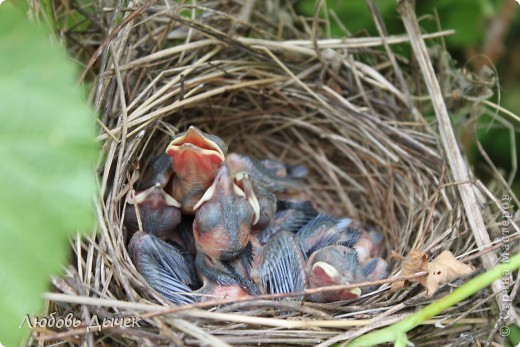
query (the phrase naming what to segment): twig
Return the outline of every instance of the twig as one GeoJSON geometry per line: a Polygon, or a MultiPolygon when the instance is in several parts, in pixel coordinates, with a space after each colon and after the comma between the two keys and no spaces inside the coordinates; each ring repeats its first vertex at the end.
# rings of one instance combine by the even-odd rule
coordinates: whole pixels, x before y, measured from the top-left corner
{"type": "Polygon", "coordinates": [[[379,34],[383,42],[383,45],[387,53],[389,59],[394,69],[394,71],[404,93],[407,102],[407,106],[410,110],[416,121],[421,121],[424,119],[419,114],[412,100],[408,85],[405,80],[402,72],[398,64],[390,46],[387,39],[388,35],[385,25],[380,12],[374,0],[366,0],[371,13],[375,24],[379,34]]]}
{"type": "Polygon", "coordinates": [[[134,19],[150,6],[154,4],[156,0],[153,0],[146,3],[130,15],[119,25],[115,29],[110,32],[108,36],[104,41],[102,45],[100,45],[87,64],[84,69],[79,78],[79,82],[83,82],[87,73],[94,64],[97,59],[101,54],[106,47],[120,31],[134,19]]]}

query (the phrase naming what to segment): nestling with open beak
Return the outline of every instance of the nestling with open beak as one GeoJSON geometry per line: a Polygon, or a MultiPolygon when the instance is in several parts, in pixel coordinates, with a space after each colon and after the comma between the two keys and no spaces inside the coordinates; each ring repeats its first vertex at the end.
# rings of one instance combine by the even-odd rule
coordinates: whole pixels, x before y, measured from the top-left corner
{"type": "Polygon", "coordinates": [[[190,126],[188,130],[175,136],[166,149],[166,154],[171,157],[171,164],[174,174],[173,178],[171,195],[181,203],[181,212],[188,214],[194,214],[194,205],[200,200],[204,193],[211,185],[220,167],[224,161],[227,150],[227,146],[221,139],[216,136],[204,133],[194,126],[190,126]]]}
{"type": "Polygon", "coordinates": [[[196,213],[193,228],[195,239],[198,249],[208,256],[218,260],[230,260],[237,257],[244,249],[249,241],[252,223],[258,218],[258,210],[255,211],[248,200],[257,199],[247,195],[253,192],[245,192],[235,183],[227,165],[222,165],[211,185],[194,207],[196,213]]]}

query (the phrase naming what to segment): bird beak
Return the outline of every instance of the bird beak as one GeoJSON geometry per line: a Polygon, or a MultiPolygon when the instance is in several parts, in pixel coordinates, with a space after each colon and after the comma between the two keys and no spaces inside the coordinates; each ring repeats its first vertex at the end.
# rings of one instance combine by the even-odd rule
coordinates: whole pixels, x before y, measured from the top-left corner
{"type": "Polygon", "coordinates": [[[194,126],[190,126],[188,130],[176,136],[168,146],[166,152],[170,156],[174,157],[186,147],[194,149],[196,148],[201,155],[210,156],[214,156],[224,162],[226,148],[222,148],[222,143],[215,138],[217,137],[211,137],[194,126]]]}
{"type": "Polygon", "coordinates": [[[242,189],[245,197],[251,206],[254,212],[253,225],[257,224],[260,218],[260,205],[257,197],[254,191],[250,178],[248,174],[244,172],[240,172],[235,176],[235,180],[242,189]]]}
{"type": "Polygon", "coordinates": [[[358,287],[350,289],[348,291],[351,295],[352,293],[352,298],[357,298],[361,296],[362,292],[362,290],[358,287]]]}
{"type": "Polygon", "coordinates": [[[134,190],[127,195],[126,203],[133,205],[135,204],[140,205],[144,203],[150,203],[155,207],[159,202],[164,201],[165,206],[170,206],[180,208],[181,204],[170,195],[165,192],[161,187],[159,183],[149,188],[136,194],[134,190]]]}
{"type": "Polygon", "coordinates": [[[231,176],[229,169],[226,165],[220,166],[220,168],[212,184],[206,191],[202,197],[194,206],[193,210],[198,210],[202,204],[206,203],[214,198],[216,192],[224,197],[228,197],[232,194],[245,198],[246,196],[243,190],[240,189],[235,183],[231,176]]]}
{"type": "Polygon", "coordinates": [[[177,175],[186,176],[199,176],[204,177],[210,172],[215,172],[225,159],[225,155],[227,151],[227,145],[218,137],[204,133],[192,125],[186,132],[177,135],[168,146],[165,153],[172,158],[172,166],[173,170],[177,175]]]}
{"type": "Polygon", "coordinates": [[[336,280],[340,275],[335,267],[325,262],[319,261],[312,265],[312,270],[317,279],[318,277],[321,283],[331,285],[336,284],[339,282],[336,280]]]}
{"type": "MultiPolygon", "coordinates": [[[[312,266],[312,270],[316,280],[317,280],[325,286],[335,285],[340,284],[347,284],[342,282],[337,279],[341,276],[340,275],[336,268],[328,263],[322,262],[317,262],[312,266]]],[[[363,293],[359,287],[355,287],[355,288],[340,290],[337,293],[338,299],[352,299],[357,298],[363,293]]]]}

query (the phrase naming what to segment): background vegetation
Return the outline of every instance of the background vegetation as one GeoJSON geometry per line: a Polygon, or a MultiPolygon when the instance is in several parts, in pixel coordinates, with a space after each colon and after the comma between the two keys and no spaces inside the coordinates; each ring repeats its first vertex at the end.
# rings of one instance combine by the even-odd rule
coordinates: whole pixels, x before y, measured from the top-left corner
{"type": "Polygon", "coordinates": [[[0,168],[0,271],[2,278],[0,285],[0,345],[17,346],[23,335],[28,333],[28,322],[19,328],[27,314],[31,318],[37,317],[43,306],[42,293],[49,290],[49,275],[61,272],[69,254],[69,238],[79,231],[92,231],[94,224],[93,202],[96,189],[93,170],[98,151],[95,141],[94,114],[84,101],[83,92],[77,82],[77,67],[60,47],[50,42],[51,35],[47,28],[30,23],[22,10],[7,3],[0,6],[0,106],[0,157],[2,161],[0,168]]]}
{"type": "MultiPolygon", "coordinates": [[[[416,2],[417,12],[421,26],[425,32],[433,32],[440,29],[455,29],[455,34],[445,38],[445,46],[458,67],[465,67],[469,70],[478,73],[483,65],[487,65],[498,72],[492,100],[516,114],[520,112],[520,6],[514,0],[422,0],[416,2]]],[[[511,133],[517,134],[520,128],[518,122],[511,122],[513,130],[495,122],[492,117],[484,116],[475,119],[469,115],[467,108],[454,115],[454,124],[458,130],[460,140],[470,159],[476,175],[486,181],[488,174],[481,164],[483,159],[478,150],[470,122],[477,121],[477,138],[496,166],[503,171],[505,177],[514,176],[514,191],[520,194],[520,177],[516,173],[516,162],[519,157],[520,143],[511,137],[511,133]]],[[[331,35],[336,37],[378,35],[365,1],[326,0],[322,10],[322,16],[329,16],[331,35]]],[[[375,0],[383,18],[389,34],[399,34],[405,31],[396,9],[396,0],[375,0]]],[[[305,16],[313,16],[316,0],[303,0],[298,2],[298,8],[305,16]]],[[[399,51],[405,57],[411,57],[408,51],[399,51]]]]}

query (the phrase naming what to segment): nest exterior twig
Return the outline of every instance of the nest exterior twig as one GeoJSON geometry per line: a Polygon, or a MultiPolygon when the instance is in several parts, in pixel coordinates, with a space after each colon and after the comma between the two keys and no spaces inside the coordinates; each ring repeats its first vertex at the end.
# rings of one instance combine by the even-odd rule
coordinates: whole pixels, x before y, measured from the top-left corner
{"type": "MultiPolygon", "coordinates": [[[[53,281],[55,293],[47,293],[48,310],[64,316],[71,312],[85,323],[72,330],[34,332],[33,339],[45,345],[67,340],[70,344],[147,345],[315,345],[326,346],[353,338],[371,330],[394,323],[452,289],[446,285],[431,299],[417,283],[393,293],[387,284],[355,301],[324,304],[281,300],[273,296],[236,300],[223,300],[180,307],[172,306],[150,288],[133,266],[125,247],[128,241],[122,222],[126,194],[131,191],[153,157],[163,151],[171,136],[192,124],[225,140],[232,151],[244,153],[256,158],[273,158],[307,166],[310,173],[304,184],[320,209],[339,216],[347,216],[378,228],[385,236],[387,256],[393,251],[405,256],[413,249],[425,250],[431,259],[447,248],[461,259],[496,251],[496,246],[477,243],[458,190],[464,187],[474,190],[484,225],[480,225],[500,244],[501,222],[510,221],[511,236],[519,231],[512,217],[505,214],[500,198],[504,193],[517,201],[507,182],[497,177],[491,188],[471,178],[463,182],[446,165],[444,152],[452,150],[441,143],[429,97],[423,97],[425,87],[418,71],[405,55],[396,54],[411,40],[408,36],[386,36],[373,3],[369,1],[381,36],[335,39],[319,37],[320,18],[309,20],[297,16],[289,3],[276,1],[248,2],[244,8],[239,1],[214,0],[198,4],[194,2],[94,2],[81,9],[63,0],[53,3],[61,34],[73,56],[86,64],[82,77],[92,82],[90,98],[101,116],[98,121],[103,154],[98,170],[100,177],[100,197],[96,205],[99,232],[84,240],[77,238],[72,244],[76,260],[67,267],[66,275],[53,281]],[[88,329],[93,316],[100,318],[141,316],[139,327],[88,329]]],[[[478,293],[408,334],[417,345],[487,341],[499,317],[489,292],[478,293]]],[[[448,31],[422,35],[433,46],[448,31]]],[[[400,262],[394,261],[389,282],[399,275],[400,262]]],[[[479,112],[491,112],[480,105],[479,112]]]]}

